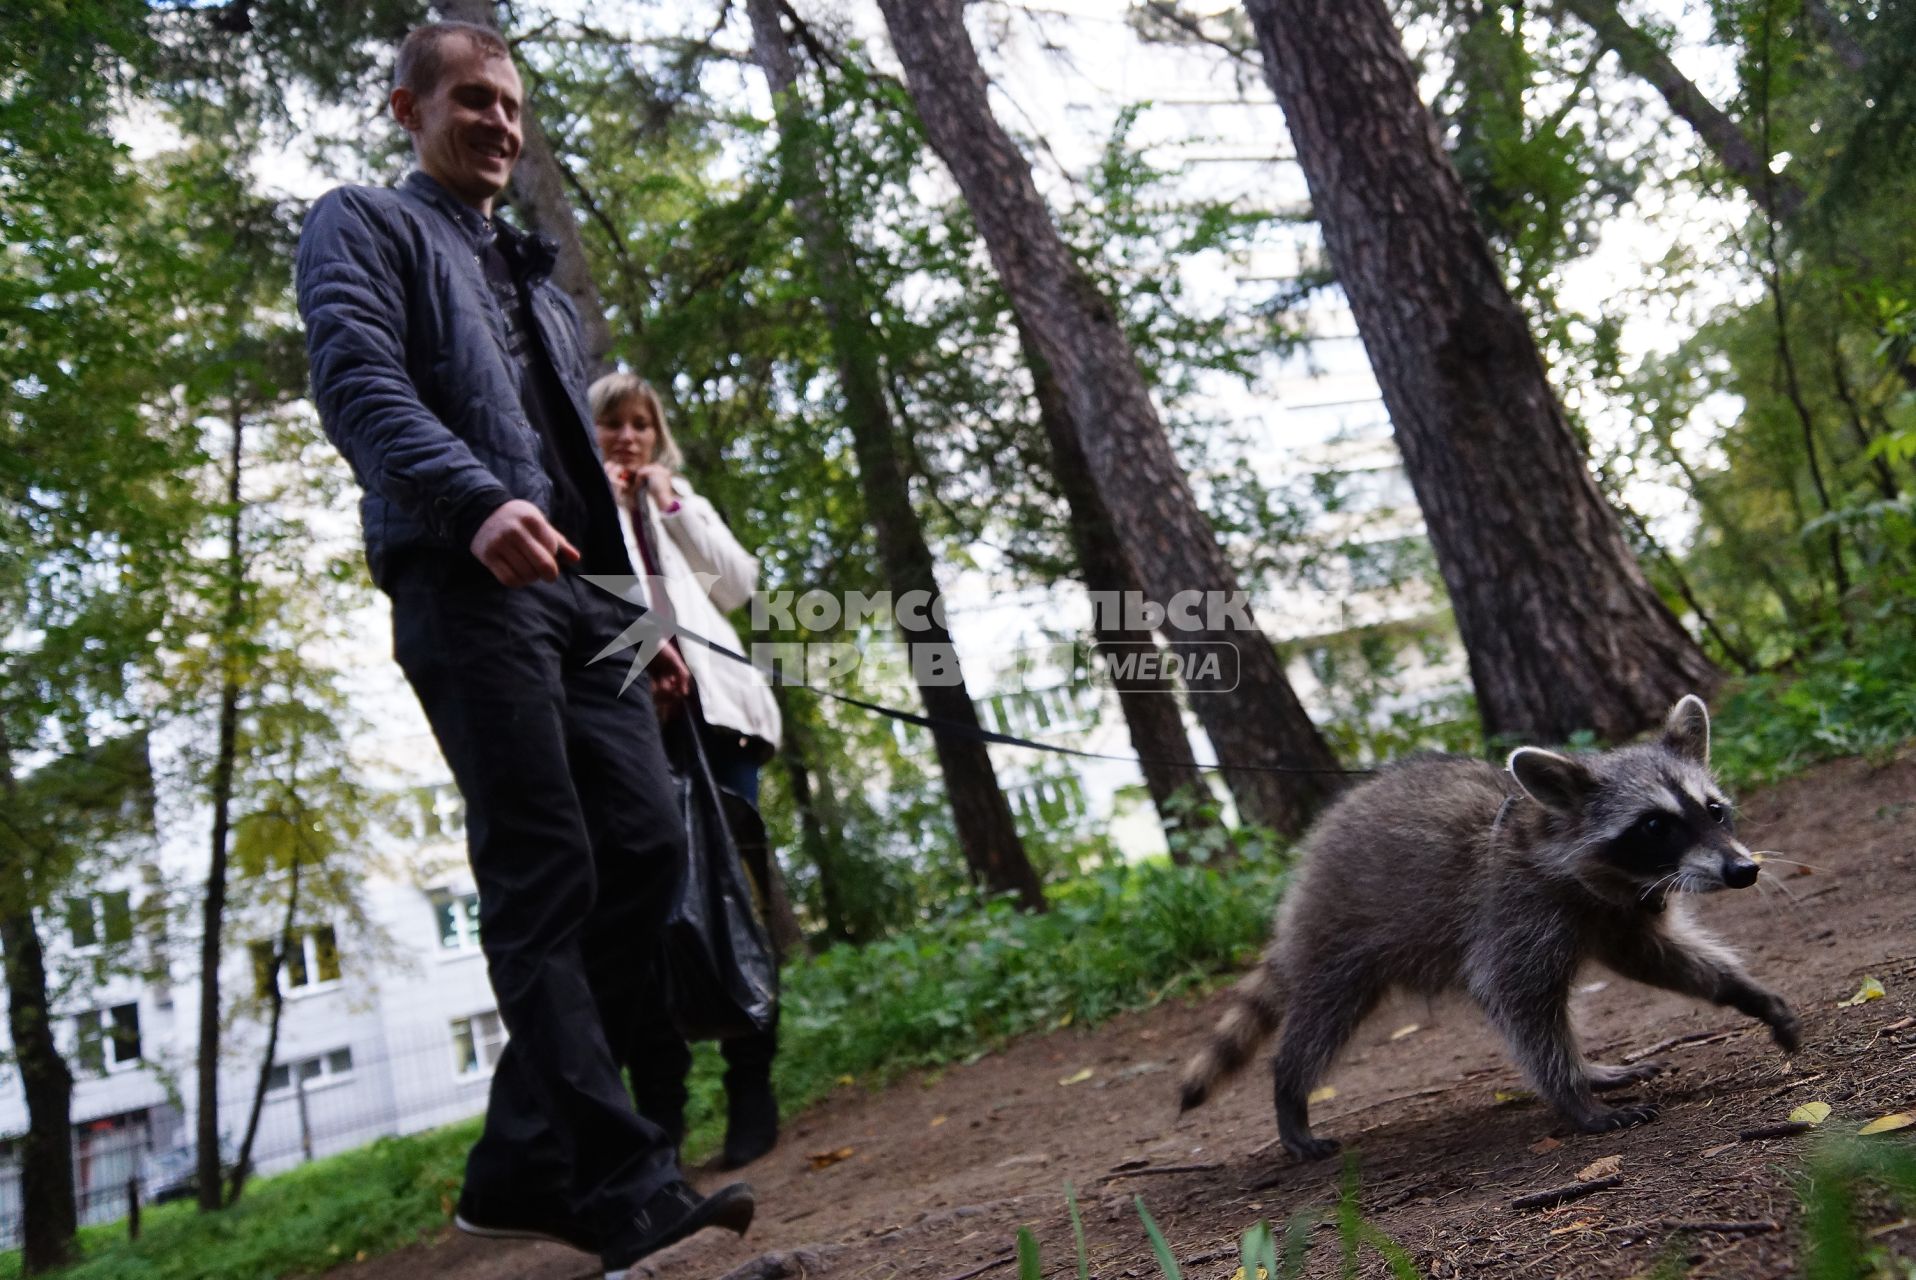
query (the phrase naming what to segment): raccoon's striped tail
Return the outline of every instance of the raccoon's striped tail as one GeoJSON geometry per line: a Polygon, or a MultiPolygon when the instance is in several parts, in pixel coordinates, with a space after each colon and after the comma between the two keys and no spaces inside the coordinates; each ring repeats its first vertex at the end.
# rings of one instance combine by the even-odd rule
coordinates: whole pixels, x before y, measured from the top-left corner
{"type": "Polygon", "coordinates": [[[1217,1087],[1245,1065],[1257,1048],[1282,1021],[1286,991],[1272,947],[1261,956],[1256,966],[1232,988],[1230,1003],[1202,1050],[1188,1062],[1180,1079],[1180,1113],[1202,1104],[1217,1087]]]}

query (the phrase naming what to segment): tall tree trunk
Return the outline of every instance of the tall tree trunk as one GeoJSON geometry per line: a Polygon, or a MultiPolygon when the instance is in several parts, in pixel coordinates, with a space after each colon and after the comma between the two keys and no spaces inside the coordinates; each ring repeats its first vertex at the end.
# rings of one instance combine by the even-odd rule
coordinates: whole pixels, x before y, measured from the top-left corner
{"type": "Polygon", "coordinates": [[[1860,73],[1868,69],[1869,61],[1867,53],[1855,40],[1823,0],[1804,0],[1804,12],[1811,25],[1846,69],[1853,73],[1860,73]]]}
{"type": "Polygon", "coordinates": [[[197,1066],[197,1203],[203,1213],[222,1208],[218,1080],[221,1022],[220,966],[231,826],[231,813],[241,690],[235,641],[244,609],[241,484],[245,414],[236,394],[232,404],[226,499],[229,507],[225,564],[227,597],[219,639],[220,687],[216,751],[211,782],[213,816],[208,873],[202,911],[199,1035],[197,1066]]]}
{"type": "Polygon", "coordinates": [[[71,1113],[73,1078],[54,1041],[44,955],[29,909],[0,914],[0,936],[9,1002],[9,1028],[28,1113],[28,1129],[21,1143],[21,1193],[24,1275],[52,1270],[69,1263],[77,1222],[73,1177],[71,1113]]]}
{"type": "MultiPolygon", "coordinates": [[[[1207,803],[1211,794],[1193,755],[1173,681],[1163,677],[1120,673],[1110,658],[1155,647],[1151,629],[1129,630],[1117,619],[1094,619],[1094,638],[1106,660],[1147,788],[1162,823],[1173,862],[1188,864],[1190,837],[1222,827],[1207,803]]],[[[1052,469],[1068,507],[1071,536],[1084,585],[1092,592],[1136,593],[1142,591],[1105,506],[1097,494],[1062,393],[1025,325],[1018,325],[1020,345],[1033,380],[1035,398],[1052,457],[1052,469]]],[[[1217,694],[1199,703],[1221,708],[1227,698],[1217,694]]]]}
{"type": "Polygon", "coordinates": [[[289,948],[299,944],[295,938],[302,864],[299,852],[301,842],[296,835],[287,901],[281,927],[264,978],[270,1005],[267,1038],[256,1080],[245,1132],[237,1153],[226,1195],[226,1204],[238,1201],[251,1174],[251,1157],[276,1056],[285,1002],[279,980],[289,948]]]}
{"type": "Polygon", "coordinates": [[[815,868],[827,935],[838,942],[855,943],[863,940],[850,920],[844,904],[839,855],[845,834],[830,776],[822,768],[814,769],[810,718],[781,687],[775,687],[785,728],[785,739],[779,755],[800,821],[801,845],[815,868]]]}
{"type": "MultiPolygon", "coordinates": [[[[863,288],[844,231],[816,195],[822,177],[795,94],[796,72],[775,0],[747,0],[754,33],[754,55],[773,92],[793,202],[828,327],[866,508],[895,601],[920,592],[939,600],[934,560],[910,498],[907,478],[898,458],[898,430],[885,397],[878,356],[872,345],[863,288]]],[[[973,737],[934,731],[933,738],[963,854],[974,877],[992,891],[1015,893],[1026,910],[1044,909],[1042,886],[1018,835],[1010,805],[998,783],[985,744],[973,737]]],[[[939,610],[926,610],[923,628],[903,632],[919,693],[928,714],[979,731],[982,727],[939,610]]]]}
{"type": "Polygon", "coordinates": [[[1719,675],[1651,587],[1631,553],[1546,378],[1534,340],[1510,295],[1416,86],[1415,77],[1383,0],[1245,0],[1270,79],[1286,118],[1335,270],[1353,309],[1451,598],[1487,735],[1559,740],[1582,728],[1616,740],[1660,722],[1679,695],[1712,688],[1719,675]]]}
{"type": "MultiPolygon", "coordinates": [[[[587,260],[562,166],[529,101],[522,113],[522,150],[513,170],[508,199],[530,228],[552,239],[560,249],[551,280],[574,302],[579,317],[584,355],[595,377],[611,370],[611,334],[600,293],[587,260]]],[[[434,7],[442,18],[500,30],[495,0],[435,0],[434,7]]]]}
{"type": "Polygon", "coordinates": [[[1254,709],[1218,725],[1212,742],[1227,765],[1264,767],[1225,770],[1244,818],[1291,835],[1301,831],[1316,808],[1338,787],[1337,762],[1298,702],[1271,641],[1250,619],[1248,605],[1174,454],[1117,315],[1072,256],[1032,180],[1029,164],[991,113],[984,74],[964,26],[962,0],[879,0],[930,142],[953,172],[1016,310],[1060,386],[1092,477],[1145,591],[1156,604],[1169,608],[1180,598],[1201,601],[1193,627],[1165,627],[1165,634],[1194,671],[1224,656],[1222,679],[1186,678],[1194,700],[1235,686],[1238,706],[1254,709]]]}
{"type": "MultiPolygon", "coordinates": [[[[1632,25],[1620,12],[1614,0],[1556,0],[1560,6],[1590,27],[1605,48],[1615,53],[1625,70],[1652,85],[1675,114],[1687,122],[1722,165],[1773,218],[1788,219],[1804,206],[1805,194],[1792,178],[1770,172],[1767,156],[1679,70],[1654,37],[1632,25]]],[[[1260,4],[1255,0],[1246,0],[1255,22],[1260,4]]],[[[1288,14],[1294,6],[1288,3],[1278,6],[1288,14]]]]}
{"type": "MultiPolygon", "coordinates": [[[[19,834],[25,822],[8,822],[0,856],[0,960],[8,997],[8,1028],[28,1114],[28,1129],[21,1143],[22,1272],[30,1276],[68,1264],[77,1227],[71,1121],[72,1076],[55,1043],[44,954],[31,911],[35,893],[31,868],[36,859],[19,834]]],[[[6,741],[0,739],[0,791],[9,810],[18,806],[18,786],[6,741]]]]}

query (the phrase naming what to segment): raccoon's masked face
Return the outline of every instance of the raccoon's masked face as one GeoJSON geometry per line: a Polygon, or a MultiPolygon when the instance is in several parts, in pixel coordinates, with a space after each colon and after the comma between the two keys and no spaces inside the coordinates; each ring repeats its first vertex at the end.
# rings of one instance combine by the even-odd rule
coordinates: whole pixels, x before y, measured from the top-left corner
{"type": "Polygon", "coordinates": [[[1735,836],[1730,803],[1708,771],[1709,716],[1700,700],[1687,696],[1674,707],[1659,740],[1580,760],[1529,747],[1513,753],[1508,766],[1522,789],[1578,832],[1574,843],[1579,877],[1621,899],[1627,893],[1643,904],[1659,908],[1671,891],[1708,892],[1754,885],[1761,868],[1735,836]]]}

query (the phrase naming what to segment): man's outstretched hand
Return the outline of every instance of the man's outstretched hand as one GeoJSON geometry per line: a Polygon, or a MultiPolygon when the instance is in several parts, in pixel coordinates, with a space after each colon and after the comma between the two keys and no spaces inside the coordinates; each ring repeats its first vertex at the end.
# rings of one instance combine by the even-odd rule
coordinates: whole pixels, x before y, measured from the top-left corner
{"type": "Polygon", "coordinates": [[[476,531],[469,546],[472,553],[506,587],[523,587],[539,581],[555,582],[563,566],[578,562],[580,554],[576,548],[556,530],[537,507],[529,501],[514,498],[497,508],[476,531]]]}

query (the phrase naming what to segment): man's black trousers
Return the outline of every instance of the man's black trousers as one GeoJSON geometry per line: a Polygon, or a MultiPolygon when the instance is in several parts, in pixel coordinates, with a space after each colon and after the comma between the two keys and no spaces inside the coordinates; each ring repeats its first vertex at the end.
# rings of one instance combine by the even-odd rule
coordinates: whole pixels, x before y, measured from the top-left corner
{"type": "Polygon", "coordinates": [[[523,588],[506,589],[470,554],[413,553],[391,566],[384,583],[392,597],[396,657],[416,692],[465,801],[469,851],[479,893],[481,940],[499,1012],[510,1038],[495,1068],[484,1131],[467,1160],[467,1191],[484,1200],[509,1203],[558,1197],[602,1238],[618,1238],[643,1199],[678,1174],[673,1141],[633,1109],[610,1047],[635,1041],[634,1020],[660,1003],[646,991],[666,902],[682,864],[684,836],[676,813],[647,678],[620,694],[630,655],[590,661],[636,617],[634,610],[572,574],[523,588]]]}

